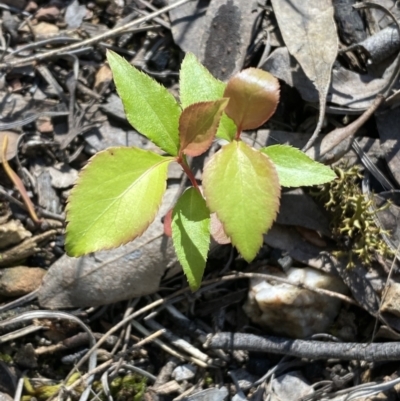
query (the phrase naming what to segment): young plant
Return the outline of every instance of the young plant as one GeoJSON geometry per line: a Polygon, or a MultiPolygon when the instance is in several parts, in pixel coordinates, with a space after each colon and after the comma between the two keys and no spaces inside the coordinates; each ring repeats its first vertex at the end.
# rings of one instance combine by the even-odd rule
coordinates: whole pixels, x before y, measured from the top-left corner
{"type": "Polygon", "coordinates": [[[154,219],[166,189],[167,169],[170,163],[177,162],[193,184],[182,195],[173,208],[171,222],[173,244],[190,286],[194,290],[200,286],[210,244],[210,214],[215,213],[225,233],[247,262],[254,259],[263,241],[263,235],[271,226],[278,212],[281,186],[300,186],[326,183],[336,177],[332,170],[312,160],[299,150],[286,145],[278,145],[255,150],[241,140],[241,131],[257,128],[268,120],[276,109],[279,99],[279,84],[277,79],[267,72],[253,68],[246,69],[233,76],[226,84],[214,78],[197,60],[193,54],[187,54],[182,64],[180,74],[180,105],[166,89],[113,52],[108,52],[108,61],[112,70],[116,87],[124,105],[127,118],[133,127],[153,142],[168,155],[164,156],[134,147],[116,147],[107,149],[95,155],[83,170],[71,193],[67,207],[66,251],[70,256],[77,256],[103,249],[108,249],[122,245],[141,235],[154,219]],[[207,151],[216,136],[228,141],[209,161],[204,168],[201,190],[187,162],[187,156],[196,157],[207,151]]]}

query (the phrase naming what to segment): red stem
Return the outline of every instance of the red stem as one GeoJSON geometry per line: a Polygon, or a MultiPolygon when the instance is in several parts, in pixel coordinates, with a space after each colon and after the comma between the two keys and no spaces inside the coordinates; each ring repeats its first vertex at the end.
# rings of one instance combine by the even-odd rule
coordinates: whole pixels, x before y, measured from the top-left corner
{"type": "Polygon", "coordinates": [[[237,141],[240,140],[240,135],[241,137],[242,129],[240,125],[237,129],[235,137],[235,141],[236,139],[237,141]]]}
{"type": "Polygon", "coordinates": [[[183,156],[179,156],[176,160],[181,166],[191,182],[194,188],[195,188],[200,192],[197,182],[194,176],[192,171],[189,167],[184,157],[183,156]]]}

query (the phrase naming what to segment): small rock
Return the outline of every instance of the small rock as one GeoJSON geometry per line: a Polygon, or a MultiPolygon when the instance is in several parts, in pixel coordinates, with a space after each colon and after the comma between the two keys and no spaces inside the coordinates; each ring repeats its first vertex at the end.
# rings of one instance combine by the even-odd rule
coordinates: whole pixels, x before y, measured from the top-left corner
{"type": "MultiPolygon", "coordinates": [[[[252,321],[267,328],[276,334],[297,338],[303,338],[319,332],[323,332],[328,329],[339,312],[341,300],[287,284],[279,283],[268,283],[261,279],[251,279],[250,288],[247,302],[244,306],[245,311],[252,321]]],[[[347,288],[340,279],[317,270],[310,268],[290,268],[285,274],[276,269],[266,272],[286,279],[293,283],[304,284],[310,287],[329,290],[343,294],[347,292],[347,288]]]]}
{"type": "Polygon", "coordinates": [[[387,290],[387,291],[381,306],[381,312],[388,312],[400,317],[400,283],[399,283],[393,282],[395,283],[391,283],[387,290]]]}
{"type": "Polygon", "coordinates": [[[49,172],[51,177],[51,183],[54,188],[61,189],[68,188],[72,186],[76,181],[78,177],[78,171],[65,164],[59,164],[49,168],[49,172]]]}
{"type": "Polygon", "coordinates": [[[51,36],[56,34],[59,32],[59,28],[55,25],[50,23],[44,22],[40,22],[32,28],[35,35],[41,37],[51,36]]]}
{"type": "Polygon", "coordinates": [[[29,343],[19,348],[17,352],[14,357],[14,362],[24,368],[30,369],[34,369],[38,367],[37,358],[34,347],[33,347],[31,343],[29,343]]]}
{"type": "Polygon", "coordinates": [[[1,392],[0,393],[0,401],[13,401],[13,398],[9,395],[5,393],[1,392]]]}
{"type": "Polygon", "coordinates": [[[50,5],[50,6],[43,7],[39,9],[35,15],[36,19],[39,21],[56,21],[59,16],[61,12],[59,8],[54,5],[50,5]]]}
{"type": "Polygon", "coordinates": [[[45,269],[34,267],[17,266],[15,267],[0,269],[0,295],[7,297],[15,297],[27,294],[37,289],[41,284],[43,278],[46,273],[45,269]]]}
{"type": "Polygon", "coordinates": [[[247,398],[245,394],[241,391],[237,393],[232,397],[232,399],[230,400],[235,401],[247,401],[247,398]]]}
{"type": "Polygon", "coordinates": [[[36,125],[39,132],[43,134],[49,134],[53,133],[54,129],[54,127],[52,121],[50,117],[42,117],[37,120],[36,125]]]}
{"type": "Polygon", "coordinates": [[[26,230],[19,220],[11,220],[6,223],[1,225],[0,226],[0,249],[4,249],[21,242],[27,238],[31,237],[32,235],[30,231],[26,230]]]}
{"type": "Polygon", "coordinates": [[[32,0],[28,2],[25,8],[25,12],[26,11],[33,14],[34,13],[36,12],[38,8],[38,4],[34,1],[33,2],[32,0]]]}
{"type": "Polygon", "coordinates": [[[244,369],[237,369],[235,370],[230,372],[230,375],[235,378],[240,388],[241,389],[245,389],[251,387],[254,382],[258,379],[257,377],[251,374],[244,369]]]}
{"type": "Polygon", "coordinates": [[[185,364],[179,366],[175,368],[172,374],[172,377],[178,382],[192,379],[195,375],[197,370],[196,367],[190,364],[185,364]]]}
{"type": "Polygon", "coordinates": [[[305,396],[313,393],[314,391],[312,387],[307,383],[305,379],[300,372],[291,372],[281,376],[273,380],[272,387],[274,394],[272,398],[273,401],[291,401],[300,399],[305,396]]]}
{"type": "Polygon", "coordinates": [[[226,387],[223,387],[219,388],[211,388],[200,391],[187,397],[181,398],[181,401],[224,401],[228,400],[228,391],[226,387]]]}
{"type": "Polygon", "coordinates": [[[76,0],[75,0],[67,7],[65,15],[65,21],[68,25],[68,29],[74,29],[79,28],[81,24],[87,13],[87,10],[85,5],[80,5],[78,1],[76,0]]]}

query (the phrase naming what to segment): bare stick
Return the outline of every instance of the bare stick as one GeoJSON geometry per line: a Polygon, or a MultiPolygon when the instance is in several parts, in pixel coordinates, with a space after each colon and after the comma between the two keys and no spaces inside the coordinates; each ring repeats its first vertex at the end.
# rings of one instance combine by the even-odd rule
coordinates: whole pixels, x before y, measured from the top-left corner
{"type": "Polygon", "coordinates": [[[301,358],[316,359],[328,359],[332,358],[344,360],[360,360],[372,362],[382,361],[397,360],[400,358],[400,342],[374,343],[341,343],[317,341],[297,340],[271,336],[260,336],[251,334],[239,333],[218,333],[213,335],[209,335],[205,347],[210,349],[241,350],[289,355],[301,358]]]}

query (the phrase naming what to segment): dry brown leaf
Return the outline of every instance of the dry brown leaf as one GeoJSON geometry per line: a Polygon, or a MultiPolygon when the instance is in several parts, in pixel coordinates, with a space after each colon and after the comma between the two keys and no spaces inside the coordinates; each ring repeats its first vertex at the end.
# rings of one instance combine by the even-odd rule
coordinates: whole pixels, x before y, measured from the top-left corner
{"type": "Polygon", "coordinates": [[[103,305],[152,293],[158,290],[160,281],[166,269],[175,264],[175,256],[171,239],[164,236],[164,230],[161,218],[170,209],[179,187],[175,185],[167,189],[163,202],[158,215],[147,231],[140,237],[125,245],[110,251],[101,251],[78,258],[63,256],[52,265],[44,279],[38,295],[40,306],[52,309],[103,305]]]}
{"type": "Polygon", "coordinates": [[[111,69],[106,65],[102,65],[104,66],[100,67],[96,74],[95,79],[94,88],[97,92],[101,92],[102,89],[112,81],[112,74],[111,69]]]}
{"type": "MultiPolygon", "coordinates": [[[[347,69],[338,64],[334,66],[332,73],[332,80],[328,96],[328,101],[335,104],[357,110],[361,113],[372,105],[377,94],[386,90],[396,67],[396,62],[392,62],[381,75],[370,72],[366,74],[361,74],[347,69]]],[[[299,92],[304,101],[311,102],[318,102],[318,93],[314,86],[308,79],[290,55],[286,47],[281,47],[274,50],[262,66],[262,68],[284,81],[290,86],[295,87],[299,92]]]]}
{"type": "MultiPolygon", "coordinates": [[[[8,143],[6,155],[7,160],[10,160],[16,156],[18,145],[18,141],[20,136],[21,135],[16,132],[12,131],[0,131],[0,146],[2,146],[5,137],[6,135],[8,139],[8,143]]],[[[0,162],[2,162],[2,157],[0,154],[0,162]]]]}
{"type": "MultiPolygon", "coordinates": [[[[331,0],[311,0],[307,1],[297,0],[286,1],[276,0],[271,0],[279,27],[286,45],[290,53],[294,56],[301,66],[307,76],[315,85],[319,93],[319,101],[320,105],[319,120],[313,135],[314,138],[321,128],[325,111],[326,98],[330,84],[332,67],[337,55],[338,45],[338,39],[336,27],[334,19],[334,10],[331,0]]],[[[308,143],[306,148],[312,145],[308,143]]]]}
{"type": "MultiPolygon", "coordinates": [[[[206,67],[215,77],[224,81],[243,68],[245,56],[253,34],[255,22],[259,17],[257,0],[246,2],[239,0],[197,0],[185,4],[170,11],[170,15],[172,26],[172,32],[175,43],[185,51],[194,53],[206,67]]],[[[174,0],[169,0],[169,4],[173,4],[174,0]]]]}

